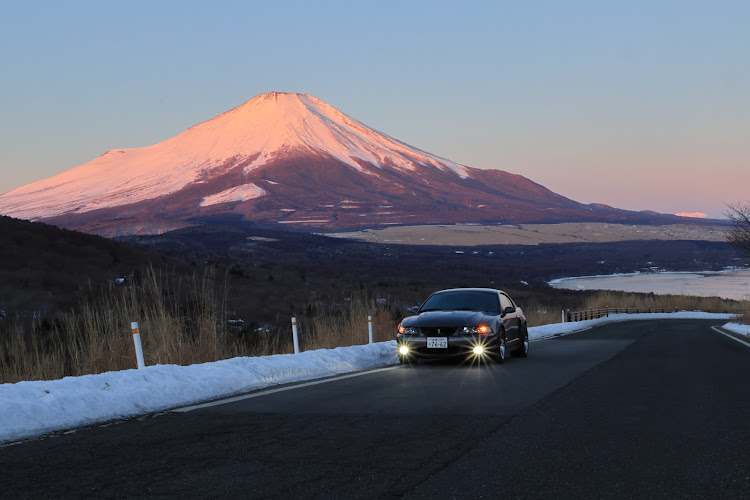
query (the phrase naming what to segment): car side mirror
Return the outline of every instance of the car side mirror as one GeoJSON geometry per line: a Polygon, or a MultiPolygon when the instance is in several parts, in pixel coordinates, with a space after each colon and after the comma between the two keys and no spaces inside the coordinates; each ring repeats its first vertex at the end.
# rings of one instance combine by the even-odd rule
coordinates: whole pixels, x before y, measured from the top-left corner
{"type": "Polygon", "coordinates": [[[503,317],[507,315],[508,314],[512,314],[516,312],[516,308],[512,306],[507,306],[502,312],[501,317],[503,317]]]}

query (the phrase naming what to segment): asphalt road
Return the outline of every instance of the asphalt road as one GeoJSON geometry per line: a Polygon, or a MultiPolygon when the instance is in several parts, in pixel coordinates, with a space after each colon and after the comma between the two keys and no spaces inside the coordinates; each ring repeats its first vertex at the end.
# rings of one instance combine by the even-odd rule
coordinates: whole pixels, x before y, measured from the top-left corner
{"type": "Polygon", "coordinates": [[[370,498],[374,497],[449,498],[531,497],[536,498],[749,498],[750,489],[750,348],[711,330],[712,321],[660,320],[612,324],[565,337],[532,343],[529,359],[511,359],[501,366],[436,363],[402,367],[266,394],[223,405],[153,416],[56,435],[0,448],[0,497],[52,498],[165,496],[275,498],[370,498]]]}

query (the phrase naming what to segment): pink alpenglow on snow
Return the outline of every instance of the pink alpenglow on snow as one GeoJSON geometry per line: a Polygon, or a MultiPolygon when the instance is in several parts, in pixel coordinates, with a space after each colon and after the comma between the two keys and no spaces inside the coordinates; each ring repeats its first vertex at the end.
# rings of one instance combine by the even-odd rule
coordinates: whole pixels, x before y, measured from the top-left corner
{"type": "Polygon", "coordinates": [[[200,204],[202,206],[206,206],[235,201],[243,201],[263,196],[266,192],[254,184],[250,183],[234,187],[213,195],[206,196],[200,204]]]}
{"type": "Polygon", "coordinates": [[[675,215],[680,217],[695,218],[705,218],[709,216],[705,213],[701,212],[680,212],[675,214],[675,215]]]}
{"type": "MultiPolygon", "coordinates": [[[[193,127],[173,138],[144,148],[109,151],[94,160],[52,177],[18,188],[0,196],[0,212],[15,217],[34,220],[72,212],[78,213],[134,203],[171,194],[219,173],[231,164],[243,164],[244,174],[257,169],[282,152],[301,149],[311,153],[326,153],[357,170],[362,170],[361,161],[379,165],[391,162],[397,169],[413,170],[415,161],[455,172],[459,176],[466,177],[465,168],[459,164],[416,149],[371,129],[320,100],[307,94],[271,92],[259,95],[238,107],[193,127]]],[[[242,186],[231,186],[223,193],[215,193],[202,199],[202,206],[237,200],[234,189],[243,190],[242,186]]],[[[262,189],[258,188],[253,197],[262,196],[262,189]]]]}
{"type": "Polygon", "coordinates": [[[654,221],[675,216],[641,212],[630,212],[603,205],[584,205],[555,193],[525,177],[500,170],[475,169],[415,148],[364,125],[324,102],[307,94],[273,92],[262,94],[237,107],[161,143],[142,148],[112,150],[94,160],[54,176],[0,195],[0,214],[18,218],[44,221],[58,226],[110,236],[159,232],[200,223],[258,222],[268,224],[301,224],[331,229],[369,227],[380,225],[485,222],[519,223],[589,221],[654,221]]]}

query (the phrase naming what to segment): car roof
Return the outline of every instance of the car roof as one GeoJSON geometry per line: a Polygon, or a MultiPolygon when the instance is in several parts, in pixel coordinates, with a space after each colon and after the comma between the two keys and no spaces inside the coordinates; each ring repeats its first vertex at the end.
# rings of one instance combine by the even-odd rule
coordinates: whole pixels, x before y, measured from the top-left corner
{"type": "Polygon", "coordinates": [[[501,290],[490,288],[454,288],[450,289],[444,289],[433,293],[436,294],[446,292],[464,291],[473,292],[484,292],[499,293],[497,292],[506,293],[501,290]]]}

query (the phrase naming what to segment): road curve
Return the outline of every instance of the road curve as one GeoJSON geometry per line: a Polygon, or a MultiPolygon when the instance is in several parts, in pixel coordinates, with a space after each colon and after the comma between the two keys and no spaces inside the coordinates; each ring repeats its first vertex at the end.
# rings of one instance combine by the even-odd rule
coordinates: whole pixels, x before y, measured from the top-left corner
{"type": "Polygon", "coordinates": [[[173,412],[60,434],[0,448],[0,490],[5,498],[71,497],[204,496],[304,498],[441,497],[467,498],[504,496],[519,497],[750,497],[750,400],[750,348],[712,330],[713,321],[659,320],[614,323],[564,337],[533,343],[529,359],[512,359],[500,366],[436,363],[401,367],[320,383],[186,412],[173,412]]]}

